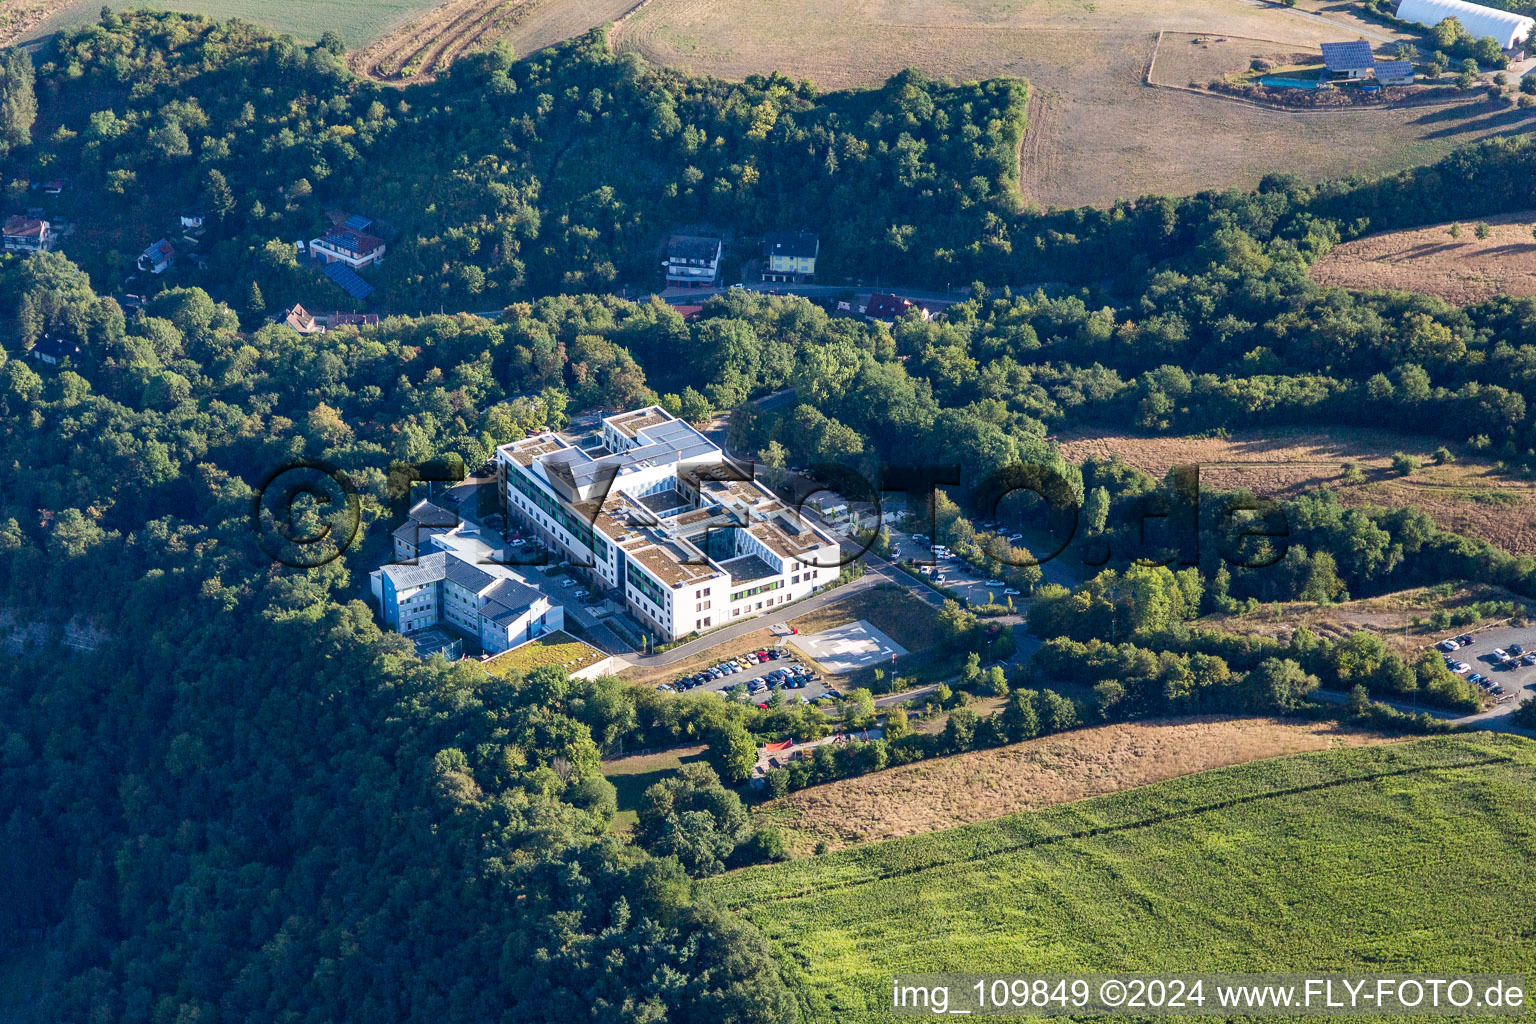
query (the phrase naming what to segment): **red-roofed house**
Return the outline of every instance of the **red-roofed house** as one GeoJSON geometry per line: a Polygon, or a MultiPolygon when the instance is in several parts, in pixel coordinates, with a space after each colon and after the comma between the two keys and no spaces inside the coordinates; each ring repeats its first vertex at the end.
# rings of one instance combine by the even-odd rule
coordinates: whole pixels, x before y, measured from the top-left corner
{"type": "Polygon", "coordinates": [[[918,311],[922,320],[927,321],[931,318],[930,312],[925,308],[912,301],[890,293],[874,293],[863,311],[868,320],[892,323],[909,312],[918,311]]]}
{"type": "Polygon", "coordinates": [[[3,248],[7,251],[22,251],[27,252],[46,251],[52,249],[55,238],[48,221],[32,217],[16,215],[7,218],[3,227],[3,248]]]}

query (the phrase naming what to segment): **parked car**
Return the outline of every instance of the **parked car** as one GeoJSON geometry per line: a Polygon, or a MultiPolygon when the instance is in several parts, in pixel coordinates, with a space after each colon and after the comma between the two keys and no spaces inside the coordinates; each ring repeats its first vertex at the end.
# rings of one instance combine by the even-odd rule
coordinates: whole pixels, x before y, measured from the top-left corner
{"type": "Polygon", "coordinates": [[[1471,667],[1468,663],[1462,662],[1456,662],[1452,667],[1454,672],[1458,674],[1466,674],[1471,671],[1471,667]]]}
{"type": "Polygon", "coordinates": [[[1461,644],[1454,640],[1445,640],[1437,644],[1437,648],[1443,652],[1451,652],[1457,650],[1461,644]]]}
{"type": "Polygon", "coordinates": [[[568,577],[561,580],[561,588],[569,588],[576,585],[576,581],[568,577]]]}
{"type": "Polygon", "coordinates": [[[1019,596],[1022,594],[1018,589],[1009,587],[1003,591],[1004,596],[1013,597],[1019,596]]]}
{"type": "Polygon", "coordinates": [[[990,579],[985,581],[985,585],[989,587],[1000,587],[1004,586],[1004,581],[996,579],[990,579]]]}
{"type": "Polygon", "coordinates": [[[1501,648],[1497,648],[1490,652],[1490,657],[1497,661],[1501,661],[1505,659],[1509,656],[1507,651],[1501,648]]]}
{"type": "Polygon", "coordinates": [[[1527,653],[1520,660],[1520,664],[1523,666],[1536,666],[1536,653],[1527,653]]]}
{"type": "Polygon", "coordinates": [[[1513,655],[1520,655],[1524,653],[1524,649],[1522,645],[1518,643],[1511,643],[1506,650],[1513,655]]]}
{"type": "Polygon", "coordinates": [[[1473,637],[1469,634],[1464,634],[1456,638],[1459,644],[1463,646],[1467,646],[1473,644],[1473,637]]]}

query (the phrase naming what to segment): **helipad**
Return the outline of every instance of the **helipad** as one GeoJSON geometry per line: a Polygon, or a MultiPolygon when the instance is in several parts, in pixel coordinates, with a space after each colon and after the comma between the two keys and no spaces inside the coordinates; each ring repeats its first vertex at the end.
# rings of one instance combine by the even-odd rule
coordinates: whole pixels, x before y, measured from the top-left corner
{"type": "Polygon", "coordinates": [[[843,673],[873,665],[888,664],[894,655],[906,655],[908,651],[865,620],[859,621],[810,635],[790,636],[789,641],[832,673],[843,673]]]}

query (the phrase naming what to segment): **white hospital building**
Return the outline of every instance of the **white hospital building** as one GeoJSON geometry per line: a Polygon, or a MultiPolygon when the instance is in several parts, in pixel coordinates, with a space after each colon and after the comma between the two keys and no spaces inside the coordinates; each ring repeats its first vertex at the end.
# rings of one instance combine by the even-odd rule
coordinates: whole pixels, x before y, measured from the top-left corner
{"type": "Polygon", "coordinates": [[[546,432],[498,448],[496,463],[510,518],[529,523],[550,546],[590,573],[604,588],[621,593],[628,611],[664,642],[774,610],[836,580],[840,570],[839,545],[763,487],[727,462],[723,452],[693,427],[655,406],[603,418],[600,430],[574,443],[546,432]]]}

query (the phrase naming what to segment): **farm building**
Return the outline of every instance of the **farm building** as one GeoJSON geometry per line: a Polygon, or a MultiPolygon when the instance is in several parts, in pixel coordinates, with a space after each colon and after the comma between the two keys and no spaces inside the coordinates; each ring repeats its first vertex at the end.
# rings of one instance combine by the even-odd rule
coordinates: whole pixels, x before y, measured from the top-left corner
{"type": "Polygon", "coordinates": [[[1381,61],[1376,64],[1375,72],[1377,81],[1383,85],[1408,85],[1413,83],[1415,74],[1413,64],[1409,61],[1381,61]]]}
{"type": "Polygon", "coordinates": [[[1361,79],[1371,74],[1375,66],[1375,58],[1370,44],[1362,40],[1345,42],[1323,43],[1321,49],[1327,75],[1331,76],[1343,76],[1349,79],[1361,79]]]}
{"type": "Polygon", "coordinates": [[[1512,50],[1525,44],[1536,25],[1536,19],[1502,10],[1461,0],[1401,0],[1396,15],[1399,19],[1431,27],[1448,18],[1456,18],[1471,37],[1493,37],[1503,50],[1512,50]]]}

